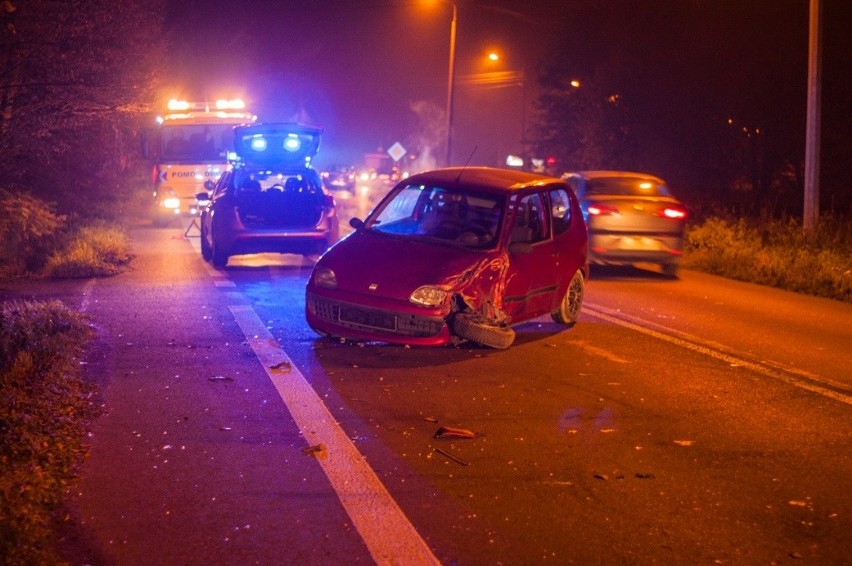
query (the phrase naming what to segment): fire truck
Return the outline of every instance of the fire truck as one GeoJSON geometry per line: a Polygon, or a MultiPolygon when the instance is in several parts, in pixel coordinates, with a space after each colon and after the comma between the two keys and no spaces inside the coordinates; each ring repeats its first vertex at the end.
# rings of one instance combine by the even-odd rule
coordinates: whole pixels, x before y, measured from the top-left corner
{"type": "Polygon", "coordinates": [[[233,153],[233,127],[256,122],[256,116],[246,110],[244,101],[237,99],[221,99],[212,104],[172,99],[167,106],[169,113],[157,118],[157,125],[148,131],[143,139],[142,151],[144,156],[153,161],[152,177],[155,206],[154,222],[163,226],[176,217],[198,215],[196,195],[209,186],[208,181],[215,182],[228,165],[229,155],[233,153]]]}

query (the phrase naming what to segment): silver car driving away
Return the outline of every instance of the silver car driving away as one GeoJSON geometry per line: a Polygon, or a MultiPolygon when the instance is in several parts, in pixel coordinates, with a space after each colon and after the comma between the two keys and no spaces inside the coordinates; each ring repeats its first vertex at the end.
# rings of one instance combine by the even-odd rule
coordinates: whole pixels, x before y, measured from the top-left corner
{"type": "Polygon", "coordinates": [[[684,230],[687,211],[683,204],[674,197],[662,179],[644,173],[598,170],[565,173],[563,177],[573,188],[579,200],[588,227],[589,239],[589,260],[591,264],[608,265],[620,265],[640,263],[653,263],[659,265],[664,275],[676,278],[683,249],[684,230]]]}

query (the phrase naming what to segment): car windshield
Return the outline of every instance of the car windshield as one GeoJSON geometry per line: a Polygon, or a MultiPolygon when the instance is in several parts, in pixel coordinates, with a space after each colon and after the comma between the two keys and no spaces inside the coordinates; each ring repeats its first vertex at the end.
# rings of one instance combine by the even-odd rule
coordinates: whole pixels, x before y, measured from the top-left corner
{"type": "Polygon", "coordinates": [[[216,161],[224,161],[226,152],[233,149],[233,125],[209,124],[201,125],[166,125],[162,127],[162,159],[181,162],[216,161]]]}
{"type": "Polygon", "coordinates": [[[586,195],[612,195],[635,196],[671,196],[666,186],[651,179],[636,177],[607,177],[586,180],[586,195]]]}
{"type": "Polygon", "coordinates": [[[463,189],[450,189],[438,186],[407,184],[395,190],[371,216],[366,223],[366,228],[377,232],[410,238],[435,240],[476,249],[492,248],[496,243],[502,216],[504,199],[500,196],[463,189]]]}

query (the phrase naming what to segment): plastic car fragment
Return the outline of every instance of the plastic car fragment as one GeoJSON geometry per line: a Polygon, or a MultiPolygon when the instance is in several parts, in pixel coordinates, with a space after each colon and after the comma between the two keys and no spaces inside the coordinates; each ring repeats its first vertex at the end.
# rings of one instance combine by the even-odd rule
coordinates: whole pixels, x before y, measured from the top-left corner
{"type": "Polygon", "coordinates": [[[284,360],[276,364],[269,366],[269,369],[275,371],[283,373],[289,373],[292,369],[292,364],[288,361],[284,360]]]}
{"type": "Polygon", "coordinates": [[[234,378],[232,377],[220,375],[219,375],[214,376],[210,377],[209,376],[208,381],[216,382],[214,381],[229,382],[234,381],[234,378]]]}
{"type": "Polygon", "coordinates": [[[434,433],[434,438],[438,439],[457,438],[466,438],[470,439],[478,437],[476,433],[466,429],[447,427],[442,426],[434,433]]]}
{"type": "Polygon", "coordinates": [[[327,450],[324,444],[320,443],[303,449],[302,452],[305,455],[312,455],[320,459],[327,457],[327,450]]]}

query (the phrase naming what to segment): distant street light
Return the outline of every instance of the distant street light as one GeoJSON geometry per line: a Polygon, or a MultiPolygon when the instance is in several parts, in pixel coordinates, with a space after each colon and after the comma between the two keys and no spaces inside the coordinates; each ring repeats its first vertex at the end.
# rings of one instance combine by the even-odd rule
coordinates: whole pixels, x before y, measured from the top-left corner
{"type": "MultiPolygon", "coordinates": [[[[504,70],[480,72],[460,75],[456,82],[462,86],[477,86],[485,88],[500,88],[516,86],[520,87],[521,100],[520,107],[520,130],[519,143],[523,144],[526,132],[526,79],[525,66],[518,70],[504,70]]],[[[487,52],[485,57],[489,62],[496,63],[501,61],[501,55],[495,51],[487,52]]]]}

